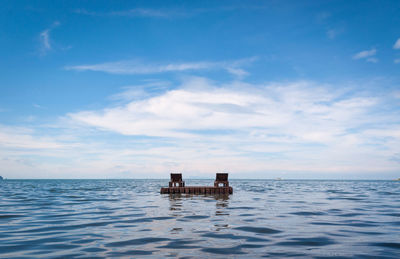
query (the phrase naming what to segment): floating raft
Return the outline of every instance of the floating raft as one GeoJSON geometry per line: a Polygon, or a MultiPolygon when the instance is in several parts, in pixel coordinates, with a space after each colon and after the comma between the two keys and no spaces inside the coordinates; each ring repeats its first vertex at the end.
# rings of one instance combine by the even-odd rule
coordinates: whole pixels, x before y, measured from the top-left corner
{"type": "Polygon", "coordinates": [[[232,194],[233,192],[233,188],[229,186],[227,187],[222,187],[202,186],[187,186],[185,187],[162,187],[160,193],[163,194],[232,194]]]}
{"type": "Polygon", "coordinates": [[[160,191],[161,194],[233,194],[233,188],[229,186],[228,175],[227,173],[216,173],[216,179],[214,182],[214,186],[185,186],[185,182],[182,179],[182,174],[178,173],[171,173],[171,179],[169,183],[169,187],[162,187],[160,191]]]}

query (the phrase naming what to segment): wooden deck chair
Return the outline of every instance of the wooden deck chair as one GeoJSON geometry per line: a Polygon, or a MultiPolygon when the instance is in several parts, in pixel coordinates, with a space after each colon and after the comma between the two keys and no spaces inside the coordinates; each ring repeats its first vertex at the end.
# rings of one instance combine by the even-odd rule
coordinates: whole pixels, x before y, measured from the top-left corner
{"type": "Polygon", "coordinates": [[[171,179],[169,183],[169,187],[174,187],[178,186],[181,187],[185,187],[185,183],[182,179],[182,174],[180,173],[171,173],[171,179]]]}
{"type": "Polygon", "coordinates": [[[228,174],[229,173],[217,173],[216,176],[216,180],[214,182],[214,187],[219,187],[219,184],[223,184],[223,187],[229,187],[228,174]]]}

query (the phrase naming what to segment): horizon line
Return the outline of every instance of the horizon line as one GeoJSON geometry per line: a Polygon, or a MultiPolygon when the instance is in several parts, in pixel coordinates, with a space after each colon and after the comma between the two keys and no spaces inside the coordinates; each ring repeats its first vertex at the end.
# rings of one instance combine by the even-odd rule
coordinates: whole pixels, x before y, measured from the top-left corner
{"type": "MultiPolygon", "coordinates": [[[[278,178],[231,178],[228,180],[273,180],[277,181],[292,180],[356,180],[377,181],[388,181],[386,180],[395,181],[400,179],[400,178],[383,179],[367,178],[282,178],[276,177],[278,178]]],[[[3,177],[3,180],[170,180],[170,178],[7,178],[3,177]]],[[[213,178],[185,178],[185,180],[216,180],[213,178]]]]}

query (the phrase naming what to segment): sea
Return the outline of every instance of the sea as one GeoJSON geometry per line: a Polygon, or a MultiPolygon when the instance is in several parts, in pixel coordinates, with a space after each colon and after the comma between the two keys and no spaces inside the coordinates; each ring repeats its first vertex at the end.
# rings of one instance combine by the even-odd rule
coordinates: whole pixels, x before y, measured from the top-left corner
{"type": "MultiPolygon", "coordinates": [[[[230,184],[233,188],[233,195],[178,195],[160,194],[160,188],[168,185],[168,180],[5,180],[0,182],[0,258],[220,258],[400,258],[400,181],[304,180],[231,180],[230,184]]],[[[213,180],[189,180],[185,185],[213,185],[213,180]]]]}

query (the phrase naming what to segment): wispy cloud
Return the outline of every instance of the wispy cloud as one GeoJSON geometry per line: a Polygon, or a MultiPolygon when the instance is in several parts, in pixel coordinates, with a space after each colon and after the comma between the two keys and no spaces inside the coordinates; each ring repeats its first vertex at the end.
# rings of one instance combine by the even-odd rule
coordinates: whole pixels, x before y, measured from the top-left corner
{"type": "Polygon", "coordinates": [[[34,103],[31,105],[35,108],[40,109],[46,108],[44,107],[43,106],[36,103],[34,103]]]}
{"type": "Polygon", "coordinates": [[[332,14],[328,12],[321,12],[316,15],[316,20],[319,22],[323,22],[325,21],[332,16],[332,14]]]}
{"type": "Polygon", "coordinates": [[[268,7],[265,5],[253,5],[248,3],[241,5],[221,6],[213,8],[148,8],[134,8],[123,10],[113,10],[105,12],[94,11],[90,11],[85,9],[78,9],[74,10],[74,13],[91,16],[112,17],[133,17],[156,18],[162,19],[171,18],[181,18],[192,17],[200,14],[214,12],[227,12],[239,10],[250,10],[254,11],[266,9],[268,7]]]}
{"type": "Polygon", "coordinates": [[[334,39],[335,38],[337,34],[336,30],[332,29],[330,29],[327,31],[327,35],[329,39],[334,39]]]}
{"type": "Polygon", "coordinates": [[[219,85],[202,78],[194,78],[183,83],[180,88],[166,91],[155,96],[146,96],[140,99],[135,96],[133,100],[123,104],[113,105],[102,110],[84,111],[68,114],[69,119],[82,127],[87,127],[105,132],[111,132],[125,136],[146,136],[151,138],[170,139],[172,144],[164,145],[144,150],[132,150],[127,152],[134,156],[146,156],[153,165],[158,164],[158,168],[164,170],[176,169],[214,171],[218,168],[229,168],[244,172],[268,170],[309,171],[363,172],[385,170],[394,170],[399,166],[389,159],[395,153],[400,142],[400,121],[396,112],[388,113],[381,98],[363,93],[336,91],[334,86],[323,86],[308,82],[298,82],[287,84],[278,84],[256,85],[241,83],[219,85]],[[176,165],[162,163],[176,162],[176,165]],[[190,165],[183,161],[191,161],[190,165]]]}
{"type": "Polygon", "coordinates": [[[33,131],[31,129],[23,127],[12,127],[8,126],[0,125],[0,147],[14,148],[29,149],[58,149],[63,148],[69,146],[56,141],[52,138],[40,136],[35,136],[33,131]]]}
{"type": "Polygon", "coordinates": [[[396,59],[394,61],[395,64],[399,64],[400,62],[400,58],[396,59]]]}
{"type": "Polygon", "coordinates": [[[116,11],[105,12],[101,12],[89,11],[85,9],[78,9],[74,11],[75,13],[84,15],[95,16],[116,16],[137,17],[144,17],[163,18],[167,18],[172,17],[181,16],[184,14],[183,13],[173,9],[164,9],[142,8],[132,8],[132,9],[116,11]]]}
{"type": "Polygon", "coordinates": [[[137,61],[123,61],[86,65],[66,66],[65,70],[88,71],[95,71],[116,74],[151,74],[173,72],[193,71],[200,70],[224,70],[236,76],[241,77],[247,75],[247,72],[240,67],[253,63],[257,58],[255,57],[250,58],[237,60],[229,62],[211,62],[209,61],[173,63],[145,63],[137,61]]]}
{"type": "Polygon", "coordinates": [[[57,21],[56,21],[48,28],[41,32],[39,36],[40,38],[41,47],[40,51],[42,55],[46,55],[45,54],[52,49],[52,44],[50,36],[51,31],[55,28],[59,26],[61,24],[57,21]]]}
{"type": "Polygon", "coordinates": [[[375,55],[376,54],[376,50],[374,47],[373,49],[362,51],[358,53],[353,56],[353,59],[361,59],[370,57],[375,55]]]}
{"type": "Polygon", "coordinates": [[[146,97],[149,98],[149,97],[158,95],[161,92],[165,92],[170,86],[171,88],[171,83],[167,81],[151,80],[153,81],[142,83],[144,84],[138,85],[134,85],[122,87],[123,91],[112,95],[109,98],[110,100],[115,101],[120,101],[124,102],[129,101],[140,99],[142,99],[146,97]]]}
{"type": "Polygon", "coordinates": [[[343,29],[335,28],[331,29],[328,29],[326,33],[328,38],[330,39],[334,39],[339,35],[342,33],[343,33],[343,29]]]}
{"type": "Polygon", "coordinates": [[[351,87],[346,90],[342,87],[323,85],[306,81],[287,83],[254,84],[235,81],[222,84],[203,78],[186,78],[180,85],[172,86],[165,82],[151,82],[143,88],[154,87],[149,91],[135,91],[134,85],[111,98],[111,103],[102,109],[73,112],[66,115],[59,124],[41,127],[40,131],[23,127],[0,127],[0,162],[9,177],[26,177],[37,171],[33,177],[58,178],[150,177],[165,177],[166,172],[177,170],[184,171],[187,176],[210,176],[219,170],[228,171],[237,177],[272,177],[286,171],[285,177],[304,177],[304,172],[313,173],[315,177],[334,177],[358,174],[368,178],[368,174],[398,172],[399,164],[391,158],[397,156],[400,143],[400,121],[397,110],[392,106],[399,100],[389,101],[396,96],[390,93],[385,96],[356,91],[351,87]]]}
{"type": "Polygon", "coordinates": [[[135,9],[131,9],[124,11],[115,11],[108,13],[112,16],[127,16],[134,17],[138,16],[145,17],[166,18],[173,16],[179,15],[179,12],[177,12],[173,10],[150,9],[151,8],[133,8],[135,9]]]}
{"type": "Polygon", "coordinates": [[[49,31],[51,30],[47,29],[43,31],[40,34],[40,35],[42,46],[44,50],[48,50],[52,48],[51,47],[49,39],[49,31]]]}
{"type": "Polygon", "coordinates": [[[376,63],[379,61],[378,59],[374,57],[371,57],[366,59],[367,62],[376,63]]]}
{"type": "MultiPolygon", "coordinates": [[[[306,140],[312,132],[304,130],[304,136],[298,128],[294,131],[289,127],[283,130],[284,125],[295,124],[298,120],[298,126],[314,124],[318,121],[324,126],[324,136],[329,135],[332,130],[339,127],[328,127],[328,121],[338,123],[343,127],[347,124],[355,125],[352,121],[360,112],[376,104],[376,99],[356,97],[335,101],[339,94],[330,93],[327,89],[315,87],[308,83],[296,83],[284,86],[277,85],[265,86],[259,90],[254,86],[249,85],[216,87],[210,82],[200,78],[196,78],[184,84],[182,89],[168,91],[158,96],[154,96],[147,99],[133,101],[126,105],[120,107],[94,112],[87,111],[69,115],[72,119],[91,125],[129,135],[143,135],[169,137],[197,135],[195,131],[220,130],[241,130],[253,128],[259,130],[263,128],[278,128],[274,134],[290,131],[291,138],[296,136],[306,140]]],[[[337,134],[346,132],[344,128],[337,130],[337,134]]]]}
{"type": "Polygon", "coordinates": [[[398,39],[397,40],[393,46],[393,49],[400,49],[400,38],[398,39]]]}
{"type": "Polygon", "coordinates": [[[370,62],[374,63],[378,62],[378,60],[375,56],[377,52],[378,51],[374,48],[373,48],[369,50],[362,51],[353,55],[353,59],[357,60],[358,59],[364,59],[368,62],[370,62]]]}

